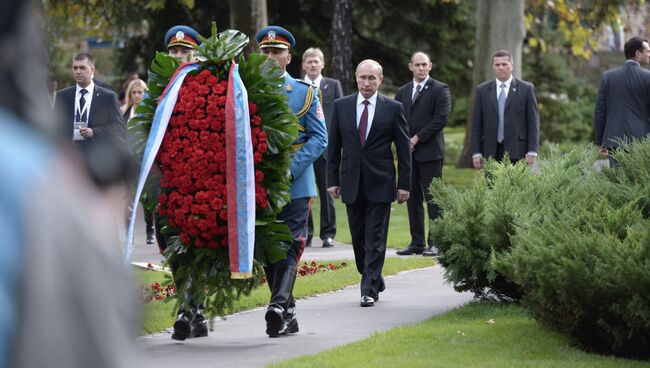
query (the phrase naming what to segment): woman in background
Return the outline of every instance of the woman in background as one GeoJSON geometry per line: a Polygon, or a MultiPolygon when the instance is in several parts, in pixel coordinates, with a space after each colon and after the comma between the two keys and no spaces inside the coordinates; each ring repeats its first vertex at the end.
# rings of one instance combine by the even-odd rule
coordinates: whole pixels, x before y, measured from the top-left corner
{"type": "MultiPolygon", "coordinates": [[[[147,88],[146,83],[140,79],[134,79],[127,86],[125,94],[125,104],[121,106],[121,110],[125,123],[128,123],[135,115],[135,109],[142,101],[147,88]]],[[[153,213],[145,208],[143,208],[146,227],[146,244],[155,244],[153,213]]],[[[127,198],[127,213],[126,222],[128,227],[128,223],[130,212],[130,200],[133,198],[127,198]]]]}

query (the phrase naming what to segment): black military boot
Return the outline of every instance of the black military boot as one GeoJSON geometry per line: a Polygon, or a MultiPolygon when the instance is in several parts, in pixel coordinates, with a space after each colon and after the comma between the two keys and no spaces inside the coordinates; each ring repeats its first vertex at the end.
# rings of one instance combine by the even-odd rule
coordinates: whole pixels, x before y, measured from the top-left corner
{"type": "Polygon", "coordinates": [[[203,313],[203,305],[200,305],[194,309],[195,313],[194,314],[194,318],[191,323],[191,332],[190,337],[204,337],[208,336],[208,322],[203,313]]]}
{"type": "Polygon", "coordinates": [[[299,332],[299,327],[296,316],[296,312],[295,301],[292,295],[287,309],[286,309],[284,317],[284,322],[279,332],[279,335],[285,335],[299,332]]]}
{"type": "Polygon", "coordinates": [[[190,310],[181,310],[178,315],[176,320],[173,326],[174,331],[172,335],[172,339],[182,341],[189,337],[191,333],[191,324],[194,318],[194,315],[190,308],[190,310]]]}
{"type": "Polygon", "coordinates": [[[265,317],[267,326],[266,333],[271,337],[275,337],[280,336],[285,320],[285,313],[288,309],[295,280],[296,274],[296,266],[292,265],[288,266],[284,265],[279,265],[274,267],[275,269],[271,292],[271,299],[265,317]]]}

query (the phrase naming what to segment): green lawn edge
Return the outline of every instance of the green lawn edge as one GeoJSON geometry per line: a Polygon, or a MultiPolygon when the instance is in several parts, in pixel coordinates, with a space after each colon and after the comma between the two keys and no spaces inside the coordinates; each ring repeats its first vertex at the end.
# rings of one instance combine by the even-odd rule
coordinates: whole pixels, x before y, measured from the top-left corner
{"type": "Polygon", "coordinates": [[[371,338],[320,353],[277,363],[269,366],[286,368],[303,367],[409,367],[480,367],[508,367],[567,368],[650,367],[650,363],[586,353],[574,347],[567,337],[543,327],[528,315],[524,308],[514,305],[479,302],[473,302],[415,325],[397,328],[385,332],[373,334],[371,338]]]}
{"type": "MultiPolygon", "coordinates": [[[[348,265],[335,271],[322,272],[312,275],[298,277],[294,289],[294,296],[298,299],[342,289],[348,286],[360,283],[360,277],[353,260],[337,260],[335,261],[318,261],[318,263],[327,264],[332,263],[338,267],[344,262],[348,265]]],[[[141,334],[145,335],[160,332],[172,326],[175,319],[173,312],[175,304],[173,299],[169,302],[154,301],[143,305],[142,323],[141,334]]],[[[434,259],[425,257],[407,257],[403,258],[386,258],[383,270],[383,276],[389,276],[404,271],[433,266],[436,263],[434,259]]],[[[234,308],[228,314],[234,313],[266,305],[270,297],[270,293],[266,285],[262,285],[247,296],[243,296],[238,300],[234,302],[234,308]]],[[[141,285],[148,285],[157,282],[162,284],[165,280],[166,274],[154,271],[135,269],[134,274],[136,282],[141,285]]]]}

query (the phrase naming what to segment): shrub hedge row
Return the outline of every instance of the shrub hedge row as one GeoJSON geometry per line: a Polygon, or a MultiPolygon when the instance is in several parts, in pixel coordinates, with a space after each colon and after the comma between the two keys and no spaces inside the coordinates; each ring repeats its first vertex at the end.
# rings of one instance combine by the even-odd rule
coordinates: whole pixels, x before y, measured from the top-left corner
{"type": "Polygon", "coordinates": [[[641,358],[650,358],[650,140],[627,145],[616,153],[620,168],[597,173],[593,167],[595,153],[593,147],[583,146],[540,163],[541,175],[534,174],[523,162],[513,166],[489,161],[486,165],[486,179],[476,181],[467,191],[459,191],[434,181],[431,188],[434,198],[444,211],[444,216],[431,225],[440,247],[442,264],[446,267],[447,276],[457,290],[470,290],[479,295],[495,295],[501,298],[520,299],[540,322],[573,336],[585,349],[602,353],[641,358]]]}

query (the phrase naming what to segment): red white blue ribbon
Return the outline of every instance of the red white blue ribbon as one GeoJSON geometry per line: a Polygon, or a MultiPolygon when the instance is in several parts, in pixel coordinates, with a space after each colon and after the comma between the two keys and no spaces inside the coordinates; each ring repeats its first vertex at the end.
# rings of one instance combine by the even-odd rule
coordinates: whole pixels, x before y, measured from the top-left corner
{"type": "Polygon", "coordinates": [[[228,236],[231,278],[251,278],[252,274],[255,238],[255,176],[247,91],[238,73],[238,65],[232,62],[230,70],[226,108],[226,184],[228,208],[228,236]]]}
{"type": "Polygon", "coordinates": [[[177,100],[179,91],[185,78],[188,73],[199,68],[198,62],[183,63],[171,78],[169,83],[160,97],[153,119],[148,139],[145,148],[134,199],[133,200],[129,223],[127,231],[126,242],[123,258],[125,266],[130,265],[130,259],[133,248],[134,230],[136,215],[140,197],[142,193],[145,182],[159,150],[177,100]]]}

